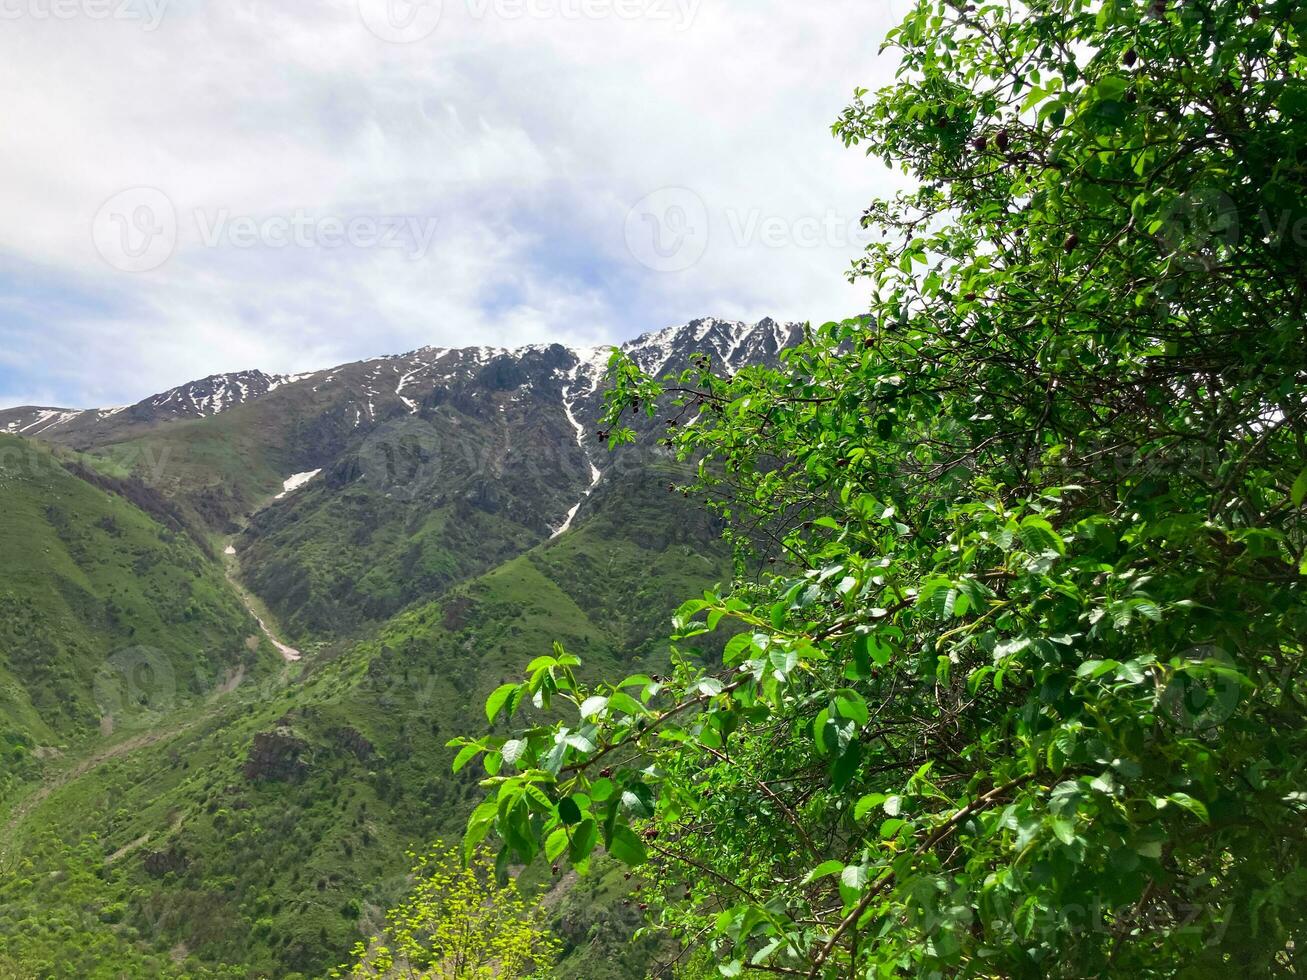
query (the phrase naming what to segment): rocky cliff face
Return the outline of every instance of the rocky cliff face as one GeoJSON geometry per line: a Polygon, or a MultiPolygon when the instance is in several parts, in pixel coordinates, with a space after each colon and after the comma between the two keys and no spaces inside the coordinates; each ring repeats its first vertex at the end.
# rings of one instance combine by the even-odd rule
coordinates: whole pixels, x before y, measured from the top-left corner
{"type": "Polygon", "coordinates": [[[243,771],[246,778],[252,781],[294,781],[303,778],[308,773],[308,763],[304,757],[309,749],[308,743],[295,735],[289,727],[280,727],[273,731],[256,734],[243,771]]]}

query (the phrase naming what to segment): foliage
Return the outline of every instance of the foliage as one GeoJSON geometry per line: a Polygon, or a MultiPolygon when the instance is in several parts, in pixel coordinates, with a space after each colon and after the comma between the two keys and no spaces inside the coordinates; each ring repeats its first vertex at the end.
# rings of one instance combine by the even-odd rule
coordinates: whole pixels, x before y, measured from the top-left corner
{"type": "Polygon", "coordinates": [[[779,367],[720,374],[706,358],[677,378],[653,379],[615,354],[609,419],[614,445],[635,438],[623,415],[677,399],[698,416],[672,436],[684,457],[700,461],[697,486],[731,522],[740,553],[775,563],[775,575],[685,603],[675,619],[680,654],[673,675],[587,685],[577,657],[560,646],[487,700],[490,724],[562,709],[562,721],[531,719],[504,733],[457,741],[456,770],[481,757],[490,794],[468,823],[468,849],[498,833],[501,862],[568,859],[583,872],[596,848],[649,871],[665,897],[651,912],[690,948],[710,942],[724,976],[753,971],[810,976],[1202,976],[1236,967],[1256,975],[1291,970],[1307,935],[1307,743],[1301,687],[1307,619],[1307,344],[1304,335],[1307,99],[1300,34],[1307,14],[1295,3],[1045,0],[953,6],[926,0],[888,38],[903,56],[898,83],[869,99],[860,91],[834,132],[913,175],[917,189],[867,211],[881,236],[852,271],[873,287],[872,314],[815,330],[779,367]],[[696,644],[727,623],[739,629],[712,670],[696,644]]]}
{"type": "MultiPolygon", "coordinates": [[[[216,565],[162,510],[148,512],[107,488],[69,456],[17,437],[0,437],[0,678],[0,801],[7,799],[13,786],[39,769],[35,747],[83,741],[111,716],[115,732],[142,726],[239,670],[255,671],[276,658],[269,648],[261,659],[246,642],[259,631],[216,565]]],[[[142,488],[119,484],[124,493],[142,488]]]]}
{"type": "MultiPolygon", "coordinates": [[[[684,538],[684,527],[711,523],[698,515],[675,519],[690,506],[664,488],[678,473],[666,463],[645,474],[632,470],[618,492],[596,491],[591,513],[566,534],[396,616],[365,642],[327,650],[271,677],[248,671],[243,682],[223,695],[209,687],[201,700],[178,699],[172,713],[154,716],[146,744],[107,758],[123,739],[74,747],[46,764],[48,797],[18,797],[20,811],[0,812],[0,953],[27,964],[67,964],[81,976],[154,976],[177,950],[176,973],[194,977],[231,974],[279,977],[321,977],[373,929],[372,910],[391,908],[407,893],[411,843],[454,833],[475,803],[477,772],[449,776],[441,735],[466,724],[468,709],[510,675],[529,652],[560,637],[601,674],[644,663],[653,671],[666,663],[665,621],[681,596],[701,591],[729,573],[726,549],[706,530],[704,540],[684,538]],[[299,782],[250,782],[241,771],[254,736],[287,723],[309,744],[310,769],[299,782]],[[148,854],[172,849],[186,857],[187,868],[156,879],[144,868],[148,854]],[[6,874],[5,854],[19,856],[31,866],[22,874],[6,874]],[[352,731],[373,746],[362,754],[344,736],[352,731]],[[600,571],[607,578],[603,590],[586,587],[600,571]],[[638,590],[639,603],[625,601],[622,589],[638,590]]],[[[548,900],[550,920],[564,947],[554,973],[560,980],[639,977],[659,943],[631,944],[638,910],[621,906],[631,889],[619,870],[596,874],[576,888],[535,868],[521,886],[528,895],[543,881],[559,884],[548,900]]],[[[80,504],[75,513],[98,519],[100,511],[80,504]]]]}
{"type": "Polygon", "coordinates": [[[425,854],[413,855],[416,884],[404,902],[388,914],[386,934],[356,948],[357,962],[347,976],[356,978],[400,976],[417,980],[489,980],[496,977],[524,977],[553,959],[559,946],[545,925],[543,909],[529,906],[514,883],[497,884],[495,866],[487,851],[478,853],[472,862],[465,864],[456,852],[437,842],[425,854]]]}

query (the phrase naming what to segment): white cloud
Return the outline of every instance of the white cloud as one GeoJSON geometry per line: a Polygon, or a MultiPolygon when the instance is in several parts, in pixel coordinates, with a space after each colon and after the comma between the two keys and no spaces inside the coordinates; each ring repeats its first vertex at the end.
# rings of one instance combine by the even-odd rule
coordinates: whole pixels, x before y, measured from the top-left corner
{"type": "MultiPolygon", "coordinates": [[[[34,391],[77,404],[129,401],[195,376],[247,367],[289,372],[429,344],[601,341],[701,315],[824,319],[862,310],[865,291],[845,284],[842,273],[859,249],[846,234],[869,199],[896,185],[893,175],[832,139],[828,128],[854,86],[889,82],[893,63],[875,52],[901,5],[842,0],[805,4],[772,0],[444,0],[441,20],[426,38],[410,44],[385,43],[368,30],[355,0],[290,5],[272,0],[172,0],[154,31],[142,19],[36,18],[40,0],[5,0],[20,16],[0,21],[0,85],[6,93],[6,126],[0,130],[0,250],[8,267],[38,275],[42,287],[24,293],[22,318],[0,304],[0,346],[22,335],[27,355],[0,374],[0,404],[34,391]],[[107,200],[136,186],[162,190],[177,214],[175,249],[157,269],[133,274],[112,267],[98,253],[91,225],[107,200]],[[627,246],[627,216],[635,202],[664,187],[690,188],[706,209],[708,235],[701,259],[678,272],[658,272],[640,263],[627,246]],[[392,248],[273,246],[258,225],[299,214],[314,223],[397,216],[436,223],[431,248],[420,257],[392,248]],[[220,218],[253,224],[255,245],[241,248],[229,234],[206,246],[204,230],[220,218]]],[[[118,235],[139,235],[131,209],[99,222],[100,252],[118,235]]]]}

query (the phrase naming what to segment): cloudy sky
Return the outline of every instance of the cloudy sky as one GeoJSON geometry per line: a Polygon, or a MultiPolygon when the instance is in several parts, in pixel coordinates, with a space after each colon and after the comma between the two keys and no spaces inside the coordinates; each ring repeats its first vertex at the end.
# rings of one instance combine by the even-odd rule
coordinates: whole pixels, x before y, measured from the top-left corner
{"type": "Polygon", "coordinates": [[[856,85],[874,87],[891,80],[893,61],[876,53],[904,0],[170,0],[0,0],[0,407],[24,404],[96,407],[126,403],[198,376],[253,367],[285,373],[424,346],[602,343],[701,316],[826,320],[863,310],[866,289],[848,285],[842,274],[859,249],[857,217],[868,200],[893,188],[900,178],[833,139],[828,128],[856,85]]]}

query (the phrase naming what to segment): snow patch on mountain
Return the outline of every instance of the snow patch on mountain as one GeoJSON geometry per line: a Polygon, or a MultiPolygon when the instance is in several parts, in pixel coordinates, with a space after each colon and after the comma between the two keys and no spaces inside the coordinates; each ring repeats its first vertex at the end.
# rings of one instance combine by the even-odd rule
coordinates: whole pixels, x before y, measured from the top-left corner
{"type": "Polygon", "coordinates": [[[268,394],[280,388],[315,376],[313,372],[289,375],[269,375],[257,370],[221,375],[215,375],[189,383],[151,397],[140,404],[145,407],[185,417],[208,418],[268,394]]]}
{"type": "Polygon", "coordinates": [[[289,494],[299,489],[321,473],[321,469],[295,474],[285,479],[283,483],[283,492],[277,495],[275,499],[281,499],[285,497],[289,494]]]}
{"type": "Polygon", "coordinates": [[[603,366],[607,361],[610,349],[601,347],[574,352],[579,361],[570,373],[570,384],[563,392],[563,405],[566,418],[576,434],[576,439],[590,469],[590,481],[582,496],[569,511],[563,524],[554,531],[550,539],[556,538],[570,529],[583,503],[591,496],[602,480],[602,471],[595,464],[585,443],[585,429],[575,414],[576,405],[581,398],[593,395],[604,375],[603,366]]]}
{"type": "Polygon", "coordinates": [[[61,427],[89,413],[80,411],[55,408],[26,408],[4,413],[11,416],[0,431],[7,433],[33,437],[61,427]]]}

